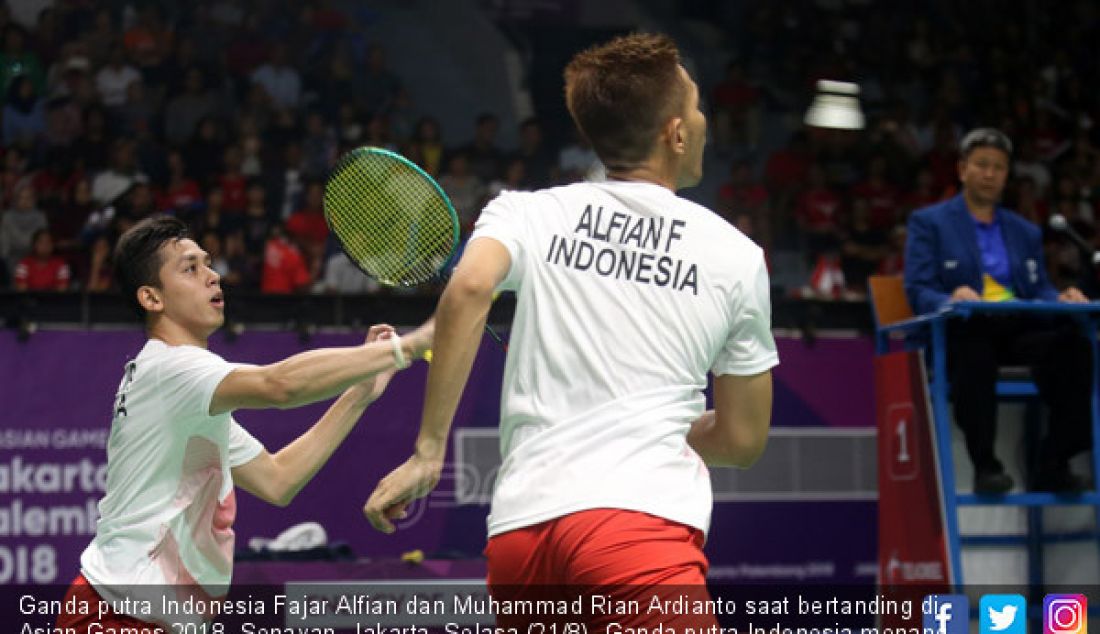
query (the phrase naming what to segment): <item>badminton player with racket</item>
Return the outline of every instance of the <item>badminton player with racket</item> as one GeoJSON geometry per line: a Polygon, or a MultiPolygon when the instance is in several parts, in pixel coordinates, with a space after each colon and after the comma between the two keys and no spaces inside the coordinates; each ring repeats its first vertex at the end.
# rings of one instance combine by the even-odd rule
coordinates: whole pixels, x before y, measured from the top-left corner
{"type": "MultiPolygon", "coordinates": [[[[770,369],[779,362],[770,326],[769,282],[761,249],[713,212],[677,196],[676,191],[700,182],[706,127],[696,85],[684,69],[673,41],[662,35],[634,34],[579,53],[565,69],[565,94],[569,112],[608,170],[608,181],[502,194],[486,206],[442,296],[436,312],[436,335],[420,430],[411,456],[378,483],[363,510],[375,528],[389,533],[414,498],[425,496],[440,480],[451,421],[468,377],[495,289],[515,290],[517,301],[503,381],[500,430],[502,458],[488,521],[489,590],[502,599],[545,596],[556,587],[581,587],[625,598],[657,588],[693,588],[697,596],[706,596],[703,546],[713,504],[707,464],[747,467],[763,452],[770,423],[772,396],[770,369]],[[714,375],[714,410],[704,411],[708,373],[714,375]]],[[[622,626],[652,624],[655,615],[591,617],[597,631],[612,617],[622,626]]],[[[666,625],[708,627],[713,615],[661,618],[666,625]]],[[[522,626],[530,617],[499,615],[497,626],[522,626]]]]}
{"type": "MultiPolygon", "coordinates": [[[[155,217],[139,222],[120,238],[115,255],[118,283],[125,296],[143,317],[149,341],[125,367],[115,403],[108,452],[107,483],[94,538],[81,557],[81,571],[69,590],[75,605],[98,605],[101,598],[120,606],[141,606],[135,592],[157,588],[200,600],[225,594],[231,577],[234,539],[232,528],[236,512],[234,485],[274,505],[285,506],[324,464],[394,375],[430,347],[434,328],[431,322],[401,338],[387,325],[372,326],[363,345],[312,350],[263,367],[229,363],[207,349],[207,339],[224,322],[224,299],[218,274],[210,268],[210,257],[189,237],[183,223],[171,217],[155,217]],[[236,409],[296,407],[339,396],[318,421],[291,443],[272,455],[230,415],[236,409]]],[[[158,613],[160,599],[147,596],[154,613],[61,614],[56,627],[83,631],[94,621],[105,631],[147,631],[151,623],[172,624],[175,618],[158,613]]]]}

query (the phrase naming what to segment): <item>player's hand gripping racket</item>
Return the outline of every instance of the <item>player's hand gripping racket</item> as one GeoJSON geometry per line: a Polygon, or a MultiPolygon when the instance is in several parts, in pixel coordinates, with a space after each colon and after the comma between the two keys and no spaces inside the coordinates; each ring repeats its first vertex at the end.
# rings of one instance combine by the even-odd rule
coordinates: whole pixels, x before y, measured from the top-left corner
{"type": "MultiPolygon", "coordinates": [[[[412,287],[436,279],[442,279],[453,262],[459,242],[459,220],[453,205],[439,184],[418,166],[397,153],[374,147],[360,147],[345,154],[334,166],[326,184],[324,196],[324,212],[328,226],[349,258],[365,273],[384,285],[392,287],[412,287]]],[[[489,335],[504,347],[504,341],[487,325],[489,335]]],[[[430,350],[424,357],[430,360],[430,350]]]]}

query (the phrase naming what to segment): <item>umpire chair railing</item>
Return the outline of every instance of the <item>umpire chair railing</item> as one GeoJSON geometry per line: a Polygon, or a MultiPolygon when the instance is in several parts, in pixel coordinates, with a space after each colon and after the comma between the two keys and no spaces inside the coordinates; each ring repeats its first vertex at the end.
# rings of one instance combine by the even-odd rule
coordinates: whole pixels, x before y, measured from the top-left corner
{"type": "MultiPolygon", "coordinates": [[[[1028,585],[1033,589],[1043,586],[1043,544],[1095,539],[1100,548],[1100,495],[1095,484],[1100,478],[1100,453],[1094,440],[1100,437],[1100,350],[1096,334],[1100,318],[1100,303],[1076,304],[1019,301],[1001,302],[953,302],[935,313],[915,316],[907,301],[901,276],[871,276],[868,281],[875,327],[876,355],[890,352],[890,341],[893,334],[920,335],[926,343],[914,344],[914,337],[906,337],[907,348],[922,348],[931,355],[930,390],[932,414],[943,494],[947,545],[958,587],[964,583],[961,555],[961,545],[998,546],[1023,544],[1028,547],[1028,585]],[[967,319],[973,314],[1008,314],[1063,315],[1076,318],[1092,345],[1093,375],[1091,402],[1093,449],[1091,459],[1094,484],[1091,491],[1079,493],[1028,492],[985,495],[961,493],[957,490],[952,448],[952,420],[948,404],[950,391],[948,379],[946,334],[948,319],[967,319]],[[1027,508],[1027,535],[959,535],[958,506],[1014,506],[1027,508]],[[1094,511],[1094,526],[1091,531],[1071,533],[1046,533],[1043,524],[1043,507],[1090,504],[1094,511]]],[[[1003,400],[1035,399],[1039,392],[1027,372],[1017,368],[1002,368],[996,386],[997,398],[1003,400]]],[[[1036,420],[1028,420],[1026,437],[1037,438],[1036,420]]]]}

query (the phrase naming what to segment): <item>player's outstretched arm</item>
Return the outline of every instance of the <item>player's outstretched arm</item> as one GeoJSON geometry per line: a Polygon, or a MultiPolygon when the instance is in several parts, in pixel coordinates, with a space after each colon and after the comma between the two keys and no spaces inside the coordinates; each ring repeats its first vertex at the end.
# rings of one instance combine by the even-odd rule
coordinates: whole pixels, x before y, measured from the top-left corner
{"type": "Polygon", "coordinates": [[[380,481],[364,507],[364,513],[375,528],[390,534],[396,529],[390,520],[403,517],[407,506],[414,499],[425,496],[438,483],[443,466],[449,429],[475,358],[492,301],[493,291],[506,276],[511,265],[511,255],[501,243],[491,238],[478,238],[469,244],[442,296],[436,312],[436,334],[419,434],[411,457],[380,481]]]}
{"type": "MultiPolygon", "coordinates": [[[[369,378],[348,388],[313,426],[300,436],[275,454],[263,451],[252,460],[232,470],[233,482],[258,497],[277,506],[286,506],[312,478],[354,427],[367,407],[380,397],[396,370],[395,366],[374,374],[369,378]]],[[[366,343],[389,340],[394,333],[393,328],[387,325],[371,326],[366,343]]]]}
{"type": "Polygon", "coordinates": [[[772,379],[770,370],[752,376],[722,375],[714,379],[714,397],[715,409],[707,412],[694,423],[687,437],[689,445],[711,466],[731,466],[746,468],[752,465],[764,451],[770,426],[772,403],[772,379]]]}
{"type": "MultiPolygon", "coordinates": [[[[351,386],[380,372],[395,368],[399,356],[391,340],[387,338],[352,347],[319,349],[297,354],[275,364],[238,368],[226,376],[217,387],[211,401],[210,414],[215,415],[238,409],[257,409],[274,407],[288,409],[333,397],[351,386]]],[[[432,344],[435,323],[430,320],[418,329],[400,338],[401,357],[410,361],[420,357],[432,344]]]]}

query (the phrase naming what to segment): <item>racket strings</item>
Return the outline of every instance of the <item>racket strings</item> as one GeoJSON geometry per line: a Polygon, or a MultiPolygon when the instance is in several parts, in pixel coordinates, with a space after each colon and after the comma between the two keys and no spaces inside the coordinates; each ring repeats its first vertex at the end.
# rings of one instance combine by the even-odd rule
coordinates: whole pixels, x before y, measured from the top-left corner
{"type": "Polygon", "coordinates": [[[332,228],[347,253],[363,270],[385,284],[411,286],[432,279],[447,262],[455,246],[455,229],[452,210],[446,199],[429,177],[402,160],[376,151],[361,149],[349,153],[335,167],[325,194],[325,210],[332,228]]]}

